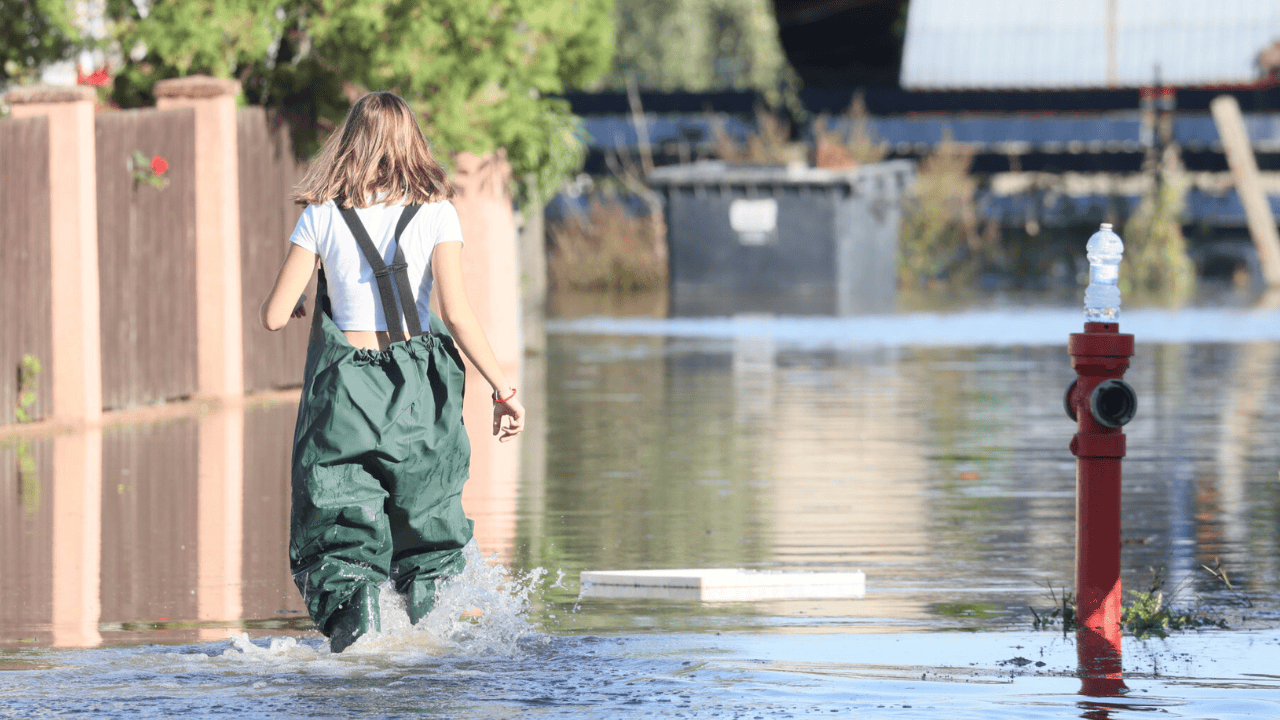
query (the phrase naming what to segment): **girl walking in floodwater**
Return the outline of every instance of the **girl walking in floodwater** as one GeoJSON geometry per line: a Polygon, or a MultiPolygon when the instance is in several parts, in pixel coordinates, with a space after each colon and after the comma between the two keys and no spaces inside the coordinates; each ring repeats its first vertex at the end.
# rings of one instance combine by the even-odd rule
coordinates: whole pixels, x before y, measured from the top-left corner
{"type": "Polygon", "coordinates": [[[525,414],[466,298],[461,269],[462,236],[451,185],[433,156],[408,104],[394,93],[378,92],[361,97],[323,147],[296,190],[294,200],[307,206],[293,231],[290,248],[260,315],[263,326],[272,331],[305,314],[303,292],[315,268],[320,268],[293,449],[290,559],[292,572],[312,618],[337,653],[366,632],[379,629],[378,584],[389,579],[406,598],[410,620],[415,623],[431,611],[438,582],[463,570],[462,547],[471,539],[473,523],[464,516],[460,498],[469,467],[470,447],[461,416],[465,372],[459,348],[493,388],[493,434],[507,442],[521,431],[525,414]],[[438,284],[439,318],[427,308],[433,280],[438,284]]]}

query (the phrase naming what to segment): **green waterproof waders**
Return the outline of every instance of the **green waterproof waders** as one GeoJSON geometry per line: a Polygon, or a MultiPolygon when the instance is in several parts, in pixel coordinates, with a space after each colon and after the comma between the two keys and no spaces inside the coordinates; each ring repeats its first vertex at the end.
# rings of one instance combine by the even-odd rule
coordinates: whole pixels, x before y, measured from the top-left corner
{"type": "Polygon", "coordinates": [[[422,333],[397,240],[417,207],[408,206],[397,227],[395,260],[387,267],[352,211],[343,212],[377,278],[389,332],[398,337],[399,317],[389,276],[395,274],[411,338],[378,351],[353,348],[332,319],[324,273],[320,272],[295,435],[292,466],[291,570],[313,620],[339,652],[368,630],[379,630],[378,584],[389,579],[406,598],[410,620],[416,622],[432,610],[437,582],[463,570],[462,547],[471,539],[473,523],[465,517],[460,500],[469,469],[470,445],[461,418],[465,372],[457,347],[436,316],[430,316],[431,332],[422,333]]]}

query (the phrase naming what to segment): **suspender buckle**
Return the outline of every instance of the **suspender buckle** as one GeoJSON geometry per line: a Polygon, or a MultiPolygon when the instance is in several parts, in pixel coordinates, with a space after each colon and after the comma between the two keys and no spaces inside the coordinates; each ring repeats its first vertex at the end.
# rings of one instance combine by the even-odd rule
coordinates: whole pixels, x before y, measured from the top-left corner
{"type": "Polygon", "coordinates": [[[340,211],[366,259],[373,270],[384,312],[388,332],[397,337],[401,332],[401,308],[397,307],[396,295],[397,290],[410,336],[422,335],[422,330],[407,271],[408,266],[399,243],[401,235],[420,206],[415,204],[405,207],[395,228],[393,261],[389,266],[385,263],[353,208],[342,208],[339,203],[340,211]],[[388,277],[395,276],[395,289],[388,277]]]}

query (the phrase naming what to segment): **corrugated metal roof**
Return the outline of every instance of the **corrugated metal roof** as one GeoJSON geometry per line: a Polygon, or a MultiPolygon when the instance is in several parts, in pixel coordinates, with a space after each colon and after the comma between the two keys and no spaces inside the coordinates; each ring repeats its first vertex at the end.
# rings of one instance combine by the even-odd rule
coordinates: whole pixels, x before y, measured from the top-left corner
{"type": "Polygon", "coordinates": [[[1136,87],[1153,84],[1157,64],[1163,83],[1178,86],[1248,83],[1258,79],[1257,53],[1280,38],[1280,3],[1276,0],[910,0],[901,74],[902,87],[913,90],[980,89],[1039,89],[1136,87]],[[1111,54],[1108,50],[1108,35],[1116,39],[1111,54]]]}

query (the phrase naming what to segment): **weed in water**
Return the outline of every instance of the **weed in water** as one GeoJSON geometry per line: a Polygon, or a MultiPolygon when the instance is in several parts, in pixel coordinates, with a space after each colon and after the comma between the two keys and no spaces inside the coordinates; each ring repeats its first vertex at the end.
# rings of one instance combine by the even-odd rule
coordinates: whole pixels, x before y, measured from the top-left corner
{"type": "Polygon", "coordinates": [[[1222,565],[1220,558],[1215,557],[1213,566],[1201,565],[1201,567],[1226,587],[1240,604],[1247,608],[1252,608],[1253,604],[1250,598],[1246,595],[1242,593],[1233,585],[1228,576],[1226,570],[1222,565]]]}
{"type": "MultiPolygon", "coordinates": [[[[30,354],[25,354],[17,370],[18,390],[18,402],[14,409],[15,417],[18,423],[29,423],[35,421],[31,409],[35,402],[40,376],[43,370],[42,365],[38,358],[30,354]]],[[[40,481],[30,445],[27,441],[22,441],[17,446],[19,492],[25,511],[29,514],[35,513],[40,507],[42,494],[40,481]]]]}
{"type": "MultiPolygon", "coordinates": [[[[1167,636],[1167,630],[1179,630],[1198,627],[1228,627],[1225,618],[1212,616],[1204,612],[1180,610],[1165,602],[1163,568],[1152,568],[1152,582],[1147,590],[1130,590],[1130,603],[1122,608],[1122,625],[1139,639],[1167,636]]],[[[1170,600],[1184,587],[1181,583],[1170,595],[1170,600]]]]}
{"type": "MultiPolygon", "coordinates": [[[[1167,635],[1167,631],[1206,627],[1227,628],[1227,622],[1224,617],[1200,610],[1179,608],[1172,603],[1173,598],[1184,588],[1182,583],[1167,595],[1164,591],[1164,568],[1152,568],[1152,581],[1146,589],[1129,591],[1129,601],[1121,607],[1121,625],[1136,638],[1163,637],[1167,635]]],[[[1048,593],[1055,606],[1048,611],[1031,608],[1034,629],[1048,629],[1060,625],[1064,633],[1077,627],[1075,596],[1064,588],[1059,592],[1048,585],[1048,593]]],[[[1218,577],[1214,570],[1206,566],[1206,570],[1218,577]]]]}
{"type": "Polygon", "coordinates": [[[1033,624],[1034,629],[1048,629],[1060,625],[1064,633],[1075,628],[1075,595],[1064,587],[1059,592],[1050,584],[1046,584],[1046,588],[1053,605],[1051,609],[1043,611],[1037,611],[1034,607],[1028,606],[1034,617],[1033,624]]]}
{"type": "Polygon", "coordinates": [[[25,423],[32,422],[34,418],[29,412],[36,399],[36,393],[39,383],[39,378],[42,371],[42,365],[38,358],[30,354],[26,354],[17,370],[18,388],[18,402],[15,408],[15,417],[19,423],[25,423]]]}

